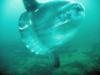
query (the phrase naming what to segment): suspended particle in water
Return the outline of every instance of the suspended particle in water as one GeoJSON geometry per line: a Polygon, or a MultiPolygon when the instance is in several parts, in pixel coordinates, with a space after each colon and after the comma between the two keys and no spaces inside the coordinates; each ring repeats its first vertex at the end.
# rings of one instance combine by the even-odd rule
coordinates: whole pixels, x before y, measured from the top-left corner
{"type": "Polygon", "coordinates": [[[32,52],[36,54],[46,54],[52,52],[52,49],[61,45],[65,43],[66,42],[70,41],[75,35],[75,34],[77,31],[80,24],[80,23],[84,17],[85,13],[84,8],[80,3],[67,1],[51,1],[53,2],[48,2],[42,5],[35,10],[33,11],[28,11],[22,14],[22,16],[20,18],[19,24],[19,28],[21,35],[22,39],[26,45],[27,48],[32,52]]]}

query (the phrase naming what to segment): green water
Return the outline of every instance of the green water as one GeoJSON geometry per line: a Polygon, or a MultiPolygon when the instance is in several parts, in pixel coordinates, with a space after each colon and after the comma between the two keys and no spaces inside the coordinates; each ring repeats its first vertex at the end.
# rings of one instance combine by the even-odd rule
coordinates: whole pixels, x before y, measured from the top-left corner
{"type": "Polygon", "coordinates": [[[85,18],[83,22],[81,24],[78,31],[75,35],[71,42],[66,43],[63,45],[56,48],[55,50],[59,56],[60,62],[60,67],[56,68],[54,68],[54,65],[55,61],[52,55],[35,55],[27,49],[22,41],[22,38],[20,34],[18,25],[19,21],[19,17],[20,17],[22,13],[26,11],[23,4],[21,0],[1,0],[0,5],[1,10],[0,11],[0,34],[0,73],[2,73],[2,75],[46,75],[44,74],[49,75],[94,75],[92,74],[97,75],[97,74],[93,72],[98,72],[99,74],[100,68],[100,27],[100,21],[99,23],[100,17],[100,8],[99,10],[100,5],[100,1],[98,0],[76,0],[84,5],[85,9],[85,18]]]}

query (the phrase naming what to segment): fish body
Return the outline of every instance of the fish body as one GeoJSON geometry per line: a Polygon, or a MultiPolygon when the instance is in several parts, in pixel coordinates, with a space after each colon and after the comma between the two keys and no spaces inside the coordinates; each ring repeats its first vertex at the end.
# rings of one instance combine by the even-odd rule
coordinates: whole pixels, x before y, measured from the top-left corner
{"type": "Polygon", "coordinates": [[[33,53],[38,54],[44,54],[52,52],[52,48],[59,46],[65,43],[65,42],[69,42],[75,35],[75,34],[77,31],[81,21],[83,19],[84,15],[84,9],[82,5],[78,3],[72,3],[68,1],[51,1],[53,2],[49,2],[42,5],[35,10],[31,11],[28,11],[22,14],[22,16],[20,18],[19,24],[19,28],[22,38],[25,43],[28,49],[29,48],[33,53]]]}

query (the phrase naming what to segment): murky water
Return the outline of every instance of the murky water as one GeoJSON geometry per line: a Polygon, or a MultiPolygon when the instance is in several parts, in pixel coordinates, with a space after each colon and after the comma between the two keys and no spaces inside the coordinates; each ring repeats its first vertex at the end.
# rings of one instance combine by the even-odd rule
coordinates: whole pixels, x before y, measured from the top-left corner
{"type": "MultiPolygon", "coordinates": [[[[25,7],[25,3],[23,4],[22,0],[1,0],[0,3],[0,55],[0,75],[52,75],[99,75],[100,73],[100,8],[99,10],[100,5],[100,1],[98,0],[75,0],[79,4],[73,4],[74,0],[69,0],[73,3],[67,3],[64,2],[60,3],[58,2],[56,6],[55,3],[52,9],[51,6],[53,3],[45,5],[42,6],[38,5],[33,9],[29,10],[30,8],[31,7],[26,5],[26,9],[25,7]],[[51,54],[47,54],[53,51],[56,51],[55,55],[51,54]],[[40,8],[34,12],[29,11],[34,10],[38,7],[42,7],[40,8]],[[85,12],[85,16],[83,20],[83,18],[85,12]],[[60,15],[63,13],[65,15],[60,15]],[[68,8],[68,12],[67,9],[65,9],[68,8]],[[51,12],[54,11],[54,13],[51,12]]],[[[36,0],[40,3],[42,2],[38,0],[36,0]]],[[[35,4],[31,2],[33,6],[35,4]]],[[[43,0],[42,4],[44,4],[43,0]]]]}

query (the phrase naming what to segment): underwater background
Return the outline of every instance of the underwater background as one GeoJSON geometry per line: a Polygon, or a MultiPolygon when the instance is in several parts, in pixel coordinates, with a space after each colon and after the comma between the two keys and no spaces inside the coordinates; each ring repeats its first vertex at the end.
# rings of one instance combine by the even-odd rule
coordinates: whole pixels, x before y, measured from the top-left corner
{"type": "Polygon", "coordinates": [[[59,68],[55,68],[54,65],[54,58],[50,55],[35,55],[28,50],[23,43],[21,38],[20,33],[18,29],[19,18],[24,11],[25,13],[25,10],[22,0],[1,0],[0,3],[0,75],[100,75],[100,0],[76,0],[83,4],[85,8],[85,18],[81,25],[79,30],[77,34],[75,36],[72,41],[66,44],[61,47],[57,48],[60,60],[60,66],[59,68]]]}

